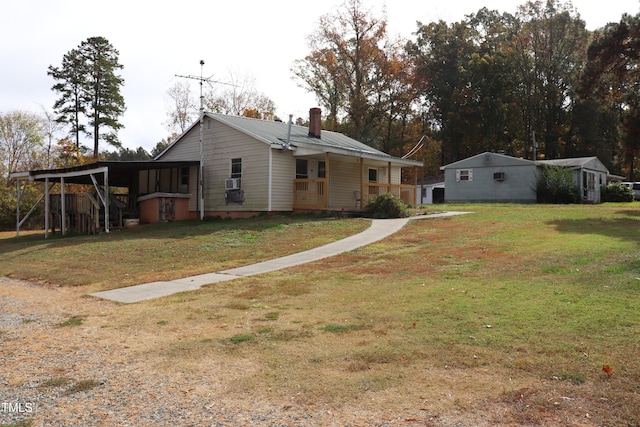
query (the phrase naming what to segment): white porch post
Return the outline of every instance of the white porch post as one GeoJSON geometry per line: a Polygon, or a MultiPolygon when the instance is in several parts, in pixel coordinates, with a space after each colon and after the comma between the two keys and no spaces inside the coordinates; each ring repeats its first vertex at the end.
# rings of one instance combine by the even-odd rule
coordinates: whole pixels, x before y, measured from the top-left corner
{"type": "Polygon", "coordinates": [[[17,195],[16,210],[16,236],[19,236],[20,226],[20,204],[21,200],[20,181],[18,178],[16,181],[16,191],[17,195]]]}
{"type": "Polygon", "coordinates": [[[49,177],[45,178],[45,239],[48,238],[49,228],[50,203],[49,198],[49,177]]]}
{"type": "Polygon", "coordinates": [[[65,188],[64,177],[60,177],[61,193],[61,234],[64,235],[66,234],[66,217],[65,188]]]}
{"type": "Polygon", "coordinates": [[[109,234],[109,201],[110,203],[109,196],[109,185],[108,168],[104,168],[104,197],[105,219],[105,232],[109,234]]]}

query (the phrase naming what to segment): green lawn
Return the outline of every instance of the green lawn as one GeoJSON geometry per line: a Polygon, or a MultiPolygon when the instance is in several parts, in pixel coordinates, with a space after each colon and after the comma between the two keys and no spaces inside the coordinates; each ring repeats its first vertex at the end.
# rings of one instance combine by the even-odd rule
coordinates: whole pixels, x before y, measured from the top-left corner
{"type": "MultiPolygon", "coordinates": [[[[353,406],[365,410],[425,415],[480,424],[640,426],[640,203],[624,204],[542,206],[538,205],[444,205],[438,209],[474,211],[469,215],[446,219],[414,220],[392,237],[346,254],[284,271],[212,285],[197,291],[130,306],[115,306],[111,313],[92,320],[124,337],[135,329],[138,341],[146,332],[152,339],[141,355],[156,369],[174,369],[178,365],[194,375],[207,375],[202,367],[219,359],[250,363],[253,369],[228,379],[224,395],[285,402],[295,389],[298,401],[333,407],[353,406]],[[606,364],[612,368],[610,376],[602,370],[606,364]]],[[[43,280],[50,271],[66,271],[50,280],[93,287],[114,288],[115,266],[120,266],[119,274],[146,277],[145,269],[157,269],[158,278],[215,269],[275,256],[268,248],[268,242],[280,242],[278,252],[295,245],[296,251],[364,228],[364,220],[300,220],[279,218],[205,224],[169,224],[111,235],[57,239],[46,242],[34,237],[0,240],[0,273],[43,280]],[[204,268],[190,266],[205,251],[204,268]],[[38,265],[37,270],[18,266],[24,261],[38,265]],[[76,277],[75,268],[85,272],[76,277]]]]}

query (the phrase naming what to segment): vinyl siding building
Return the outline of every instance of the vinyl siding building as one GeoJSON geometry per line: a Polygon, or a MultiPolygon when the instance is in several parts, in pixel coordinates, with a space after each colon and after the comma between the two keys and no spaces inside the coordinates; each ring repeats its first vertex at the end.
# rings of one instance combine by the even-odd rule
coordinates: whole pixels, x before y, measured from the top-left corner
{"type": "Polygon", "coordinates": [[[537,198],[536,187],[538,178],[544,166],[559,166],[573,170],[574,182],[580,191],[584,203],[600,203],[600,186],[606,183],[608,171],[604,165],[595,157],[591,157],[538,161],[534,161],[518,158],[496,153],[485,152],[447,165],[442,167],[445,177],[445,201],[449,203],[468,202],[504,202],[535,203],[537,198]]]}
{"type": "MultiPolygon", "coordinates": [[[[263,212],[286,212],[310,210],[347,211],[358,211],[363,209],[367,201],[384,192],[391,192],[402,198],[408,204],[415,204],[415,183],[402,183],[402,169],[422,167],[421,162],[393,157],[342,134],[320,130],[320,109],[310,109],[310,127],[299,126],[287,123],[205,112],[202,123],[202,145],[199,120],[157,157],[156,161],[191,161],[200,159],[200,150],[202,146],[203,174],[203,214],[209,216],[237,217],[254,215],[263,212]]],[[[201,209],[199,167],[190,167],[187,193],[193,194],[189,201],[189,208],[195,218],[201,209]]]]}

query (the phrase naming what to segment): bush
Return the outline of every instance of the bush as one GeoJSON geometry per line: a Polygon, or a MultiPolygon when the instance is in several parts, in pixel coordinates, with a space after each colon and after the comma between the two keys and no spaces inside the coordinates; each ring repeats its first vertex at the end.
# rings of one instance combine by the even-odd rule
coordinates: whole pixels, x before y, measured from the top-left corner
{"type": "Polygon", "coordinates": [[[410,214],[404,202],[399,198],[390,193],[385,193],[378,196],[367,204],[366,209],[366,214],[368,217],[381,219],[396,218],[404,218],[410,216],[410,214]]]}
{"type": "Polygon", "coordinates": [[[632,202],[634,198],[633,191],[631,188],[626,187],[619,183],[616,182],[601,186],[601,202],[632,202]]]}
{"type": "Polygon", "coordinates": [[[545,166],[538,180],[536,190],[538,203],[544,203],[563,204],[578,203],[580,200],[580,194],[578,189],[573,180],[573,170],[555,166],[545,166]]]}

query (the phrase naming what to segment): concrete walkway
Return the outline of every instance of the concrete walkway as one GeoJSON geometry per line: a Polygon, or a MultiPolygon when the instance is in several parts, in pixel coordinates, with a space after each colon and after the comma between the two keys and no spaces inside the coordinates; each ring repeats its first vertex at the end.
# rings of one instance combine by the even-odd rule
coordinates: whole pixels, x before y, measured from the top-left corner
{"type": "Polygon", "coordinates": [[[315,261],[359,248],[380,240],[398,231],[410,220],[449,217],[464,214],[469,212],[446,212],[437,214],[426,215],[397,219],[379,219],[371,220],[371,226],[365,231],[338,241],[313,249],[283,257],[245,266],[217,272],[188,277],[171,281],[159,281],[89,294],[92,296],[123,303],[132,303],[166,296],[181,292],[196,290],[205,285],[274,271],[315,261]]]}

